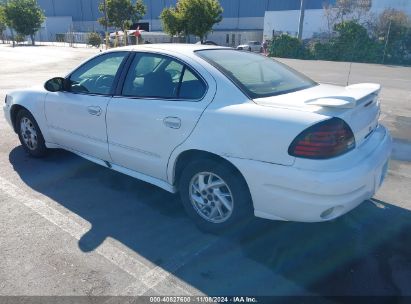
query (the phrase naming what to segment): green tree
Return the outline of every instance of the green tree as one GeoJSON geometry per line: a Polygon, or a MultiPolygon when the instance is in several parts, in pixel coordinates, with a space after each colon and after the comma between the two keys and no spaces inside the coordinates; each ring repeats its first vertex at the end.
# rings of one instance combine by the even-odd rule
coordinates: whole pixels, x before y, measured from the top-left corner
{"type": "Polygon", "coordinates": [[[35,0],[10,0],[5,7],[5,14],[6,20],[8,25],[12,28],[19,34],[23,36],[30,36],[33,45],[35,45],[34,35],[40,28],[45,19],[44,13],[35,0]]]}
{"type": "MultiPolygon", "coordinates": [[[[146,11],[146,7],[142,0],[137,0],[134,6],[131,0],[103,0],[103,1],[99,6],[99,10],[104,13],[105,6],[104,1],[106,4],[106,8],[107,20],[103,17],[99,19],[100,24],[104,26],[112,26],[123,31],[126,36],[126,30],[128,30],[132,23],[137,23],[145,15],[146,11]]],[[[127,45],[127,39],[125,35],[124,40],[127,45]]]]}
{"type": "Polygon", "coordinates": [[[332,41],[334,52],[338,53],[339,60],[346,61],[375,62],[378,61],[378,55],[380,51],[379,45],[375,41],[371,39],[365,27],[353,21],[341,22],[335,26],[335,30],[338,34],[336,38],[332,41]]]}
{"type": "Polygon", "coordinates": [[[326,18],[329,33],[331,34],[336,24],[345,22],[349,20],[354,21],[358,23],[368,23],[370,18],[369,13],[372,6],[372,0],[336,0],[332,5],[331,2],[333,1],[324,1],[324,14],[326,18]]]}
{"type": "Polygon", "coordinates": [[[411,20],[404,12],[393,9],[386,9],[379,15],[374,24],[372,30],[374,37],[383,43],[385,48],[385,57],[389,62],[398,63],[405,62],[407,54],[411,54],[411,20]]]}
{"type": "Polygon", "coordinates": [[[378,62],[380,59],[381,49],[381,45],[370,37],[365,27],[353,21],[344,21],[346,22],[339,23],[335,25],[334,29],[337,34],[335,37],[331,38],[329,42],[325,43],[319,43],[314,46],[314,54],[317,59],[326,60],[348,61],[365,62],[378,62]]]}
{"type": "Polygon", "coordinates": [[[5,9],[4,5],[0,4],[0,40],[1,38],[4,44],[4,31],[5,31],[7,27],[5,13],[5,9]]]}
{"type": "Polygon", "coordinates": [[[183,33],[187,36],[191,34],[199,37],[202,42],[207,34],[211,31],[214,25],[222,20],[222,14],[223,10],[218,0],[179,0],[175,8],[166,8],[161,15],[161,19],[166,32],[172,35],[183,33]]]}
{"type": "Polygon", "coordinates": [[[164,32],[165,32],[172,36],[181,36],[179,35],[184,34],[185,30],[184,25],[181,14],[175,9],[177,8],[165,8],[161,13],[160,17],[162,24],[164,32]]]}

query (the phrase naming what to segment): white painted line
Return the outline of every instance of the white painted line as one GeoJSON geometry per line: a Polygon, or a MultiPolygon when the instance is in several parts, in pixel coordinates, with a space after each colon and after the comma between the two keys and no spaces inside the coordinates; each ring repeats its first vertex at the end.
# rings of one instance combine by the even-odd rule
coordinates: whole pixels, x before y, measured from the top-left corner
{"type": "MultiPolygon", "coordinates": [[[[4,178],[0,176],[0,191],[17,200],[66,232],[79,241],[83,235],[87,233],[88,229],[56,210],[52,208],[42,201],[36,200],[30,197],[22,190],[4,178]]],[[[97,252],[111,262],[135,278],[139,278],[150,270],[150,268],[140,261],[132,257],[116,247],[108,243],[105,242],[95,250],[97,252]]]]}

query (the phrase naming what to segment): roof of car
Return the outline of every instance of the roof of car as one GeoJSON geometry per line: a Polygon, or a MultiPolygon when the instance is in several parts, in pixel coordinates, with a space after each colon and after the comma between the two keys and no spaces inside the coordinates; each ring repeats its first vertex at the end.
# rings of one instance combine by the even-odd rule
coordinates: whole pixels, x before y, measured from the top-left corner
{"type": "Polygon", "coordinates": [[[231,49],[227,47],[216,46],[212,45],[195,44],[163,43],[160,44],[145,44],[128,46],[112,49],[112,51],[122,51],[126,50],[131,51],[158,50],[171,51],[175,51],[179,53],[192,53],[196,51],[202,50],[213,49],[231,49]]]}

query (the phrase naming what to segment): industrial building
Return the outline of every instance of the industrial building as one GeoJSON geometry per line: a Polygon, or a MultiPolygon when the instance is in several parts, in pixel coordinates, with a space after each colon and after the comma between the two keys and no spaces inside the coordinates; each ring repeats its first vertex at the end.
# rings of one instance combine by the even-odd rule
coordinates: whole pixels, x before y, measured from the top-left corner
{"type": "MultiPolygon", "coordinates": [[[[299,13],[301,0],[219,0],[223,8],[223,20],[215,26],[208,38],[222,45],[236,46],[250,40],[270,39],[275,31],[286,32],[295,35],[298,30],[299,13]]],[[[102,15],[97,8],[103,0],[37,0],[39,5],[44,9],[47,19],[37,36],[38,40],[56,41],[56,35],[68,32],[79,32],[102,31],[103,29],[97,21],[102,15]]],[[[306,8],[303,37],[307,38],[318,32],[324,31],[325,20],[323,14],[323,8],[324,0],[305,0],[306,8]]],[[[141,21],[151,31],[161,31],[162,27],[159,17],[162,10],[166,7],[174,6],[178,0],[144,0],[147,7],[147,13],[141,21]]],[[[410,0],[373,0],[372,12],[379,12],[386,8],[395,8],[405,11],[411,15],[411,9],[410,0]]],[[[333,2],[336,0],[327,0],[333,2]]]]}

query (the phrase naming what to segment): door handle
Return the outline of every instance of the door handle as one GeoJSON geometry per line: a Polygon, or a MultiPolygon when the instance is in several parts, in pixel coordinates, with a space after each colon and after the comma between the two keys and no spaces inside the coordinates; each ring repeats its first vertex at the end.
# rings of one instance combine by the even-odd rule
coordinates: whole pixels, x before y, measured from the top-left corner
{"type": "Polygon", "coordinates": [[[164,118],[163,122],[165,125],[166,126],[173,129],[179,129],[181,126],[181,119],[177,117],[168,117],[164,118]]]}
{"type": "Polygon", "coordinates": [[[100,116],[102,112],[101,108],[97,106],[89,106],[87,109],[88,113],[92,115],[100,116]]]}

